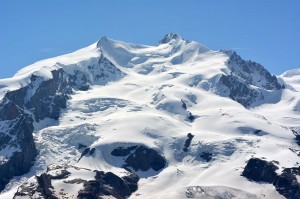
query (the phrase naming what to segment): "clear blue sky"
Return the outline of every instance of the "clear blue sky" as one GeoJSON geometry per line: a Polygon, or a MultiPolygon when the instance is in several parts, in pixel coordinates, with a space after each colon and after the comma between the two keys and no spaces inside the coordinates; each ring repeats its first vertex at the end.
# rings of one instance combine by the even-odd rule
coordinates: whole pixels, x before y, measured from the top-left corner
{"type": "Polygon", "coordinates": [[[187,39],[197,41],[214,50],[218,50],[223,48],[236,50],[243,58],[253,60],[262,64],[274,74],[280,74],[287,69],[300,68],[300,0],[181,0],[75,0],[0,0],[0,78],[6,78],[11,76],[20,69],[39,60],[67,53],[89,45],[95,42],[103,36],[127,42],[154,45],[167,33],[172,32],[178,33],[187,39]]]}

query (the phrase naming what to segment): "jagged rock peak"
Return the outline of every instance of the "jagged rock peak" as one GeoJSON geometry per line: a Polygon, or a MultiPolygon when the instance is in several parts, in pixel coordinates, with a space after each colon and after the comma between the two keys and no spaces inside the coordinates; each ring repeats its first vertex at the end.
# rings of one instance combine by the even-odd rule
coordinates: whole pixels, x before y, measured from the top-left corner
{"type": "Polygon", "coordinates": [[[173,40],[180,41],[180,40],[184,40],[179,34],[175,33],[168,33],[170,34],[166,34],[162,40],[161,39],[159,43],[162,44],[168,43],[173,40]]]}
{"type": "Polygon", "coordinates": [[[101,47],[103,43],[105,43],[109,41],[109,40],[110,39],[105,36],[103,36],[97,43],[97,47],[100,48],[101,47]]]}
{"type": "Polygon", "coordinates": [[[223,49],[219,51],[222,52],[230,57],[233,55],[234,56],[238,56],[236,52],[236,51],[228,49],[223,49]]]}

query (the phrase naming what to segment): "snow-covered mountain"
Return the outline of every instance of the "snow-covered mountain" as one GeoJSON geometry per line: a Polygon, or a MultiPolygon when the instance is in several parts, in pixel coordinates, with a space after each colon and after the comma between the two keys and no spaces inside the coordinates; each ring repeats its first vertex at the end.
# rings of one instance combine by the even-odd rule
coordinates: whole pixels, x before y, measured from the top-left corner
{"type": "Polygon", "coordinates": [[[102,37],[97,43],[69,54],[37,62],[22,69],[12,78],[0,80],[0,182],[1,198],[185,198],[285,198],[292,199],[300,198],[300,73],[299,69],[288,71],[280,76],[274,76],[258,63],[244,60],[235,52],[228,50],[214,51],[197,42],[185,40],[178,34],[171,33],[166,35],[157,46],[131,44],[102,37]]]}

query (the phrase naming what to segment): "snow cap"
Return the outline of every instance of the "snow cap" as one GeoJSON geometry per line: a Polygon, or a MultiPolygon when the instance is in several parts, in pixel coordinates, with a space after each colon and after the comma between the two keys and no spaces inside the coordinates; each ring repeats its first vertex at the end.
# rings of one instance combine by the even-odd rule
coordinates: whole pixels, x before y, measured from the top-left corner
{"type": "Polygon", "coordinates": [[[101,47],[102,44],[107,42],[109,39],[105,36],[104,36],[97,42],[97,46],[98,48],[101,47]]]}
{"type": "Polygon", "coordinates": [[[175,33],[168,33],[170,34],[166,34],[162,40],[161,39],[159,43],[162,44],[168,43],[173,40],[180,41],[180,40],[184,40],[179,34],[175,33]]]}

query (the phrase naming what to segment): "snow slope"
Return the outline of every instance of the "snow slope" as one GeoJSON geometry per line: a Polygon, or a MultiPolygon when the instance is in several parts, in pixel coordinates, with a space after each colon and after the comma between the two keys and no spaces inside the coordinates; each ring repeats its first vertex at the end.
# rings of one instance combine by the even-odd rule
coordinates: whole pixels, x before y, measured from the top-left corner
{"type": "MultiPolygon", "coordinates": [[[[298,147],[291,129],[300,130],[300,86],[299,70],[289,71],[278,78],[286,85],[286,89],[279,89],[266,94],[264,99],[258,105],[248,109],[236,101],[215,92],[219,78],[223,75],[230,75],[232,71],[226,63],[230,56],[222,51],[214,51],[194,41],[187,41],[177,34],[169,34],[156,46],[135,45],[103,38],[93,45],[70,54],[38,62],[19,71],[13,78],[0,80],[0,100],[8,91],[17,89],[30,83],[30,76],[34,74],[45,79],[52,78],[50,71],[61,68],[69,74],[74,74],[75,70],[86,71],[86,67],[97,63],[99,57],[103,56],[120,71],[119,76],[111,81],[91,84],[90,90],[85,91],[75,90],[57,122],[47,119],[35,123],[34,139],[39,153],[29,174],[14,178],[7,186],[0,198],[10,198],[15,193],[18,185],[33,179],[34,175],[43,173],[49,164],[66,164],[91,170],[111,171],[122,175],[124,159],[110,154],[115,148],[139,145],[146,146],[160,152],[167,161],[166,167],[159,171],[150,170],[134,172],[141,178],[138,184],[138,190],[129,198],[275,198],[283,198],[272,185],[250,181],[241,175],[247,161],[253,157],[277,162],[278,174],[285,168],[299,167],[298,147]],[[80,158],[83,149],[78,149],[80,144],[96,149],[94,154],[80,158]],[[188,133],[194,135],[187,151],[183,150],[188,133]],[[203,154],[211,153],[211,159],[207,160],[203,154]]],[[[62,198],[58,190],[62,188],[55,183],[54,188],[57,197],[62,198]]],[[[91,173],[82,173],[81,178],[91,178],[91,173]]],[[[78,185],[78,190],[83,188],[78,185]]]]}

